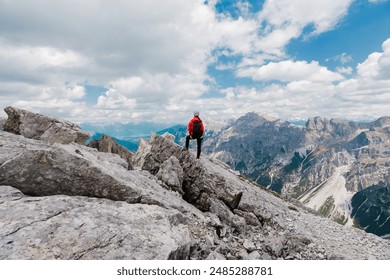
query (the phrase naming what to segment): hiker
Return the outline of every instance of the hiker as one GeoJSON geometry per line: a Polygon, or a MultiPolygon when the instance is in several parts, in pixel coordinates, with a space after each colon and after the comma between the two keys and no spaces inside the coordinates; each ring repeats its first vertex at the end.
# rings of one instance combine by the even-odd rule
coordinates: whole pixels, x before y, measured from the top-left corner
{"type": "Polygon", "coordinates": [[[201,152],[201,144],[203,139],[204,131],[204,126],[202,121],[199,117],[199,112],[195,110],[194,115],[194,116],[190,121],[188,125],[188,131],[189,135],[186,136],[186,142],[185,149],[188,150],[190,140],[197,140],[197,159],[199,159],[201,152]]]}

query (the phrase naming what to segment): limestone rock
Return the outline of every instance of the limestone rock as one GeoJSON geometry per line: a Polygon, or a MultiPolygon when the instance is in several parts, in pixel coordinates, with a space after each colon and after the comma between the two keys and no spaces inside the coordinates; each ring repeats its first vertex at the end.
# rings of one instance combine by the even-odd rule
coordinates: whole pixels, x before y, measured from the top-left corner
{"type": "Polygon", "coordinates": [[[256,248],[256,247],[254,243],[247,239],[245,239],[243,245],[243,246],[248,252],[252,252],[257,249],[256,248]]]}
{"type": "Polygon", "coordinates": [[[184,173],[179,161],[176,157],[172,156],[171,157],[162,163],[157,174],[156,175],[157,178],[161,180],[170,188],[175,191],[177,191],[182,194],[183,194],[183,190],[182,189],[184,173]]]}
{"type": "Polygon", "coordinates": [[[71,143],[73,142],[83,144],[89,137],[89,133],[82,131],[78,125],[65,121],[61,121],[57,119],[47,116],[12,107],[7,107],[3,110],[8,114],[8,118],[4,126],[4,131],[22,135],[28,138],[42,140],[49,143],[71,143]]]}
{"type": "Polygon", "coordinates": [[[156,135],[152,133],[150,141],[143,139],[140,141],[138,149],[133,158],[133,165],[135,169],[140,169],[149,171],[151,174],[156,175],[158,172],[161,164],[172,156],[179,158],[181,147],[175,144],[169,134],[165,134],[164,137],[156,135]]]}
{"type": "Polygon", "coordinates": [[[214,251],[210,253],[206,259],[209,260],[226,260],[226,258],[224,257],[225,256],[217,252],[214,251]]]}
{"type": "Polygon", "coordinates": [[[64,260],[73,259],[111,259],[189,259],[191,240],[189,229],[184,224],[171,222],[177,220],[174,216],[181,215],[178,211],[165,209],[154,205],[133,205],[123,202],[82,197],[71,197],[62,195],[43,197],[27,197],[12,187],[0,186],[0,240],[0,259],[60,259],[64,260]]]}
{"type": "Polygon", "coordinates": [[[261,256],[259,252],[258,251],[254,251],[249,254],[249,259],[252,260],[257,260],[261,259],[261,256]]]}
{"type": "Polygon", "coordinates": [[[244,260],[250,260],[250,256],[249,255],[245,249],[241,249],[238,253],[237,255],[239,259],[244,260]]]}

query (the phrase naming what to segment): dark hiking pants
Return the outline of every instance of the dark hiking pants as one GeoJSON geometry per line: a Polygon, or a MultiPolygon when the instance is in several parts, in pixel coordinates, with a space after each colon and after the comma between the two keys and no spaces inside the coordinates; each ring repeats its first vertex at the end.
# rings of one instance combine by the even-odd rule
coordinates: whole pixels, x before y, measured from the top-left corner
{"type": "Polygon", "coordinates": [[[189,134],[186,138],[186,146],[185,146],[187,150],[189,148],[189,144],[190,140],[197,140],[197,158],[199,158],[201,153],[201,149],[202,139],[204,138],[197,138],[193,139],[189,134]]]}

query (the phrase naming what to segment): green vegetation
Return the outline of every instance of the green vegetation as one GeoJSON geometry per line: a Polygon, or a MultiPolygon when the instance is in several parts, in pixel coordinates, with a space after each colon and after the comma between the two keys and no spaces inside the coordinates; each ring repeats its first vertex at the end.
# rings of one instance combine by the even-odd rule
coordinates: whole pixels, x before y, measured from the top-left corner
{"type": "Polygon", "coordinates": [[[304,192],[305,194],[305,190],[303,187],[302,189],[300,185],[297,185],[299,186],[295,186],[293,189],[293,192],[291,196],[296,199],[298,199],[304,192]]]}
{"type": "Polygon", "coordinates": [[[331,196],[332,197],[328,197],[323,205],[319,208],[318,212],[322,215],[326,217],[329,217],[331,212],[335,209],[334,200],[335,199],[331,196]]]}
{"type": "Polygon", "coordinates": [[[345,225],[347,223],[348,219],[348,218],[343,215],[341,215],[339,216],[334,218],[333,220],[338,223],[342,225],[345,225]]]}

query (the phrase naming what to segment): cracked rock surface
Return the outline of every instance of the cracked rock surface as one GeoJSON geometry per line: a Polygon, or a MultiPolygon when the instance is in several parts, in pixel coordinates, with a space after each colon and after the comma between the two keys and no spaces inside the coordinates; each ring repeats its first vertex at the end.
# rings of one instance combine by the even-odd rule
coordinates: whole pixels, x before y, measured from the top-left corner
{"type": "Polygon", "coordinates": [[[7,213],[1,217],[0,237],[0,259],[158,259],[183,258],[189,254],[191,242],[190,234],[187,227],[179,222],[181,213],[176,210],[166,209],[153,205],[131,204],[104,199],[80,197],[73,197],[61,195],[41,197],[28,197],[12,187],[2,186],[0,190],[0,213],[7,213]]]}

